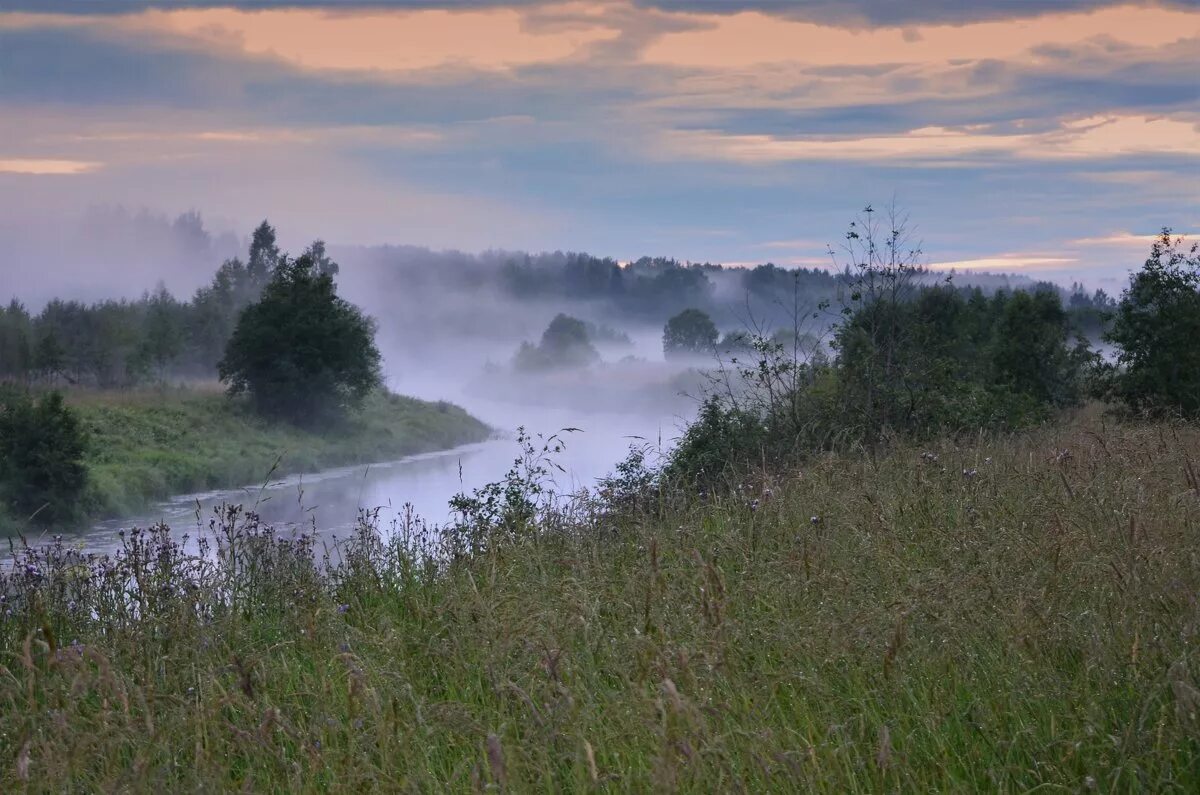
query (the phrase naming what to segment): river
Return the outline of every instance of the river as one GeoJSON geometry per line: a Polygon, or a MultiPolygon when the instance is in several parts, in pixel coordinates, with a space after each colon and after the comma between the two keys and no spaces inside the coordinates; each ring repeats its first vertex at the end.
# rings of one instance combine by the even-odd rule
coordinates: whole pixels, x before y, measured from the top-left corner
{"type": "Polygon", "coordinates": [[[570,426],[580,430],[561,434],[566,448],[554,458],[566,472],[555,473],[555,490],[570,491],[595,484],[596,479],[610,473],[634,443],[666,444],[677,435],[681,418],[668,412],[602,412],[514,405],[477,399],[459,401],[473,414],[497,429],[497,438],[448,450],[411,456],[395,461],[347,467],[280,478],[267,483],[196,494],[179,495],[138,516],[98,522],[73,539],[88,551],[107,552],[119,545],[119,530],[164,522],[180,535],[206,528],[215,508],[225,503],[239,504],[258,513],[266,523],[279,527],[315,527],[320,537],[343,536],[353,527],[360,509],[379,509],[380,524],[386,529],[410,504],[415,514],[431,524],[444,524],[450,517],[448,502],[452,496],[502,478],[520,452],[514,437],[517,426],[524,426],[530,433],[548,436],[570,426]]]}

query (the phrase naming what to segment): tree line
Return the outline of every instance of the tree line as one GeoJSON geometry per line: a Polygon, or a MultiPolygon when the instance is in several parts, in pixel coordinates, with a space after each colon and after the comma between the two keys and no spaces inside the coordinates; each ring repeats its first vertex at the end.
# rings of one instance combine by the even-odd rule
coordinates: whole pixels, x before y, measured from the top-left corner
{"type": "MultiPolygon", "coordinates": [[[[222,263],[209,284],[197,290],[189,301],[179,301],[162,286],[136,300],[110,300],[92,303],[55,299],[33,313],[14,297],[7,306],[0,306],[0,381],[46,386],[79,385],[104,388],[123,387],[181,377],[212,378],[242,310],[258,299],[283,257],[276,243],[276,231],[264,220],[253,233],[246,261],[235,257],[222,263]]],[[[324,243],[318,239],[305,252],[320,272],[336,274],[339,266],[327,256],[324,243]]]]}
{"type": "MultiPolygon", "coordinates": [[[[923,283],[915,249],[909,249],[902,219],[881,223],[870,206],[847,233],[847,273],[852,275],[845,302],[822,304],[815,313],[795,313],[791,339],[804,337],[804,324],[831,312],[834,318],[820,347],[790,346],[764,333],[747,333],[729,366],[718,371],[699,414],[671,455],[667,473],[684,481],[712,485],[733,468],[785,464],[816,452],[849,444],[876,447],[894,436],[917,437],[1011,429],[1048,419],[1091,396],[1129,413],[1200,417],[1200,350],[1193,341],[1200,332],[1200,253],[1165,229],[1118,302],[1076,289],[1065,305],[1058,289],[985,292],[923,283]],[[1077,315],[1084,310],[1098,314],[1102,339],[1116,350],[1115,360],[1105,360],[1093,350],[1077,315]]],[[[679,315],[666,326],[664,344],[713,347],[716,330],[701,317],[679,315]]]]}
{"type": "MultiPolygon", "coordinates": [[[[231,398],[246,396],[251,407],[265,418],[304,426],[336,429],[339,420],[382,384],[381,358],[374,342],[375,324],[357,308],[337,295],[333,277],[338,267],[326,257],[319,240],[294,259],[279,251],[273,231],[265,222],[256,230],[248,262],[230,261],[223,265],[211,288],[202,289],[182,317],[181,323],[205,307],[221,309],[221,324],[228,322],[229,331],[222,334],[216,369],[231,398]]],[[[89,440],[77,417],[57,390],[33,389],[26,384],[0,383],[0,521],[17,519],[21,523],[67,522],[81,518],[87,474],[83,458],[89,440]]],[[[160,344],[153,336],[163,328],[146,321],[140,345],[160,344]]],[[[40,376],[54,378],[60,370],[40,376]]]]}
{"type": "MultiPolygon", "coordinates": [[[[392,250],[384,247],[358,265],[366,273],[377,273],[375,294],[395,289],[396,295],[429,296],[429,301],[445,301],[447,296],[488,289],[520,301],[587,303],[614,322],[659,323],[690,309],[702,312],[724,329],[742,322],[746,314],[764,318],[787,319],[780,307],[791,307],[798,295],[809,305],[837,300],[853,287],[853,273],[815,268],[785,269],[769,263],[749,269],[647,256],[628,263],[582,253],[515,254],[490,252],[476,257],[448,252],[416,251],[409,257],[388,256],[392,250]]],[[[161,286],[134,300],[111,300],[92,303],[55,299],[33,312],[14,297],[7,306],[0,305],[0,381],[45,385],[81,385],[107,388],[131,386],[169,379],[212,377],[241,310],[258,298],[281,259],[274,229],[265,220],[253,233],[246,259],[230,258],[220,265],[209,283],[182,301],[161,286]]],[[[1079,284],[1066,292],[1053,285],[1018,282],[1021,288],[1059,291],[1076,326],[1095,339],[1116,305],[1104,292],[1088,293],[1079,284]]],[[[319,271],[337,275],[339,269],[318,239],[305,251],[319,271]]],[[[986,295],[1012,286],[1007,278],[972,275],[986,295]]],[[[746,341],[737,333],[729,341],[731,348],[746,341]]],[[[536,366],[538,355],[528,352],[523,360],[536,366]]],[[[938,277],[922,271],[917,277],[928,282],[938,277]]],[[[594,340],[603,329],[588,330],[594,340]]]]}

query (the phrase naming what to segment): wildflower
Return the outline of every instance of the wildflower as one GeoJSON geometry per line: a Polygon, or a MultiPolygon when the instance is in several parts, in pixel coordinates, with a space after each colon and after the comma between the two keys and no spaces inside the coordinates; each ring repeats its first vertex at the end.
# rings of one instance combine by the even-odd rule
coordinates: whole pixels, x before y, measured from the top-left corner
{"type": "Polygon", "coordinates": [[[810,517],[810,523],[815,526],[820,524],[822,520],[820,516],[814,515],[810,517]]]}
{"type": "Polygon", "coordinates": [[[340,614],[344,614],[348,612],[350,608],[350,604],[339,604],[336,611],[340,614]]]}
{"type": "Polygon", "coordinates": [[[750,501],[749,505],[749,509],[753,512],[759,508],[760,502],[758,499],[755,499],[750,501]]]}
{"type": "Polygon", "coordinates": [[[963,469],[962,472],[963,477],[969,479],[973,479],[978,474],[977,469],[973,468],[969,469],[963,469]]]}
{"type": "Polygon", "coordinates": [[[921,460],[931,463],[938,463],[939,458],[936,454],[932,452],[926,451],[921,454],[921,460]]]}

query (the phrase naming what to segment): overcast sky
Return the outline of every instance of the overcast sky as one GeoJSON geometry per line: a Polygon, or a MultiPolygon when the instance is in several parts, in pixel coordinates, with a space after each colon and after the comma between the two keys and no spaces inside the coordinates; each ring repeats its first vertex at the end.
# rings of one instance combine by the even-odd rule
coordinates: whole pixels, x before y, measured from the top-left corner
{"type": "Polygon", "coordinates": [[[1166,224],[1186,233],[1200,229],[1200,2],[1110,3],[1099,0],[817,0],[621,0],[602,2],[186,3],[103,0],[0,0],[0,229],[33,229],[92,205],[115,204],[170,213],[196,209],[214,226],[244,232],[268,215],[291,247],[319,235],[334,243],[409,243],[439,247],[585,250],[626,260],[645,254],[732,263],[819,264],[859,207],[897,198],[917,223],[928,262],[1107,283],[1144,260],[1150,235],[1166,224]]]}

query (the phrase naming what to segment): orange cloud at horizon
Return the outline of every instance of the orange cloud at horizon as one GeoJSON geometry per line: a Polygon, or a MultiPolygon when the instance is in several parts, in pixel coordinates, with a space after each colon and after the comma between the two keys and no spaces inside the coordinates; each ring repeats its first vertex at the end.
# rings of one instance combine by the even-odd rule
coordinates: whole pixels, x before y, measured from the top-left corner
{"type": "Polygon", "coordinates": [[[453,11],[438,9],[363,11],[355,14],[303,9],[276,9],[257,11],[222,8],[208,9],[151,10],[137,18],[137,24],[202,39],[218,45],[234,47],[250,55],[273,55],[303,68],[321,70],[407,71],[451,65],[497,70],[570,58],[588,45],[617,37],[618,32],[597,22],[579,23],[564,29],[543,32],[528,29],[519,10],[505,8],[453,11]]]}
{"type": "Polygon", "coordinates": [[[799,63],[812,66],[857,66],[961,61],[1039,59],[1033,51],[1042,46],[1075,46],[1090,43],[1142,48],[1163,46],[1177,41],[1200,37],[1200,13],[1159,8],[1121,6],[1088,12],[1068,12],[957,25],[941,24],[857,29],[779,18],[756,10],[730,15],[700,14],[693,15],[702,28],[665,34],[645,49],[643,59],[648,63],[710,69],[736,69],[771,63],[799,63]]]}
{"type": "Polygon", "coordinates": [[[670,130],[661,137],[661,151],[671,155],[749,163],[767,163],[794,160],[902,160],[942,162],[952,159],[1001,155],[1029,159],[1086,159],[1138,154],[1160,154],[1200,156],[1200,127],[1196,123],[1174,119],[1114,115],[1066,121],[1051,131],[1032,133],[992,133],[986,127],[962,128],[927,127],[890,135],[850,137],[786,137],[764,134],[739,134],[708,130],[670,130]]]}
{"type": "Polygon", "coordinates": [[[927,265],[931,270],[953,270],[998,272],[1050,270],[1077,263],[1079,259],[1071,257],[1059,257],[1013,254],[1004,254],[995,256],[935,263],[927,265]]]}
{"type": "Polygon", "coordinates": [[[0,159],[0,173],[8,173],[32,175],[76,175],[94,171],[101,167],[99,163],[87,161],[58,159],[18,158],[0,159]]]}
{"type": "Polygon", "coordinates": [[[251,10],[235,8],[153,8],[135,13],[106,15],[15,12],[0,12],[0,29],[89,27],[113,32],[153,37],[173,35],[206,47],[258,56],[276,57],[301,68],[316,70],[402,72],[445,66],[498,70],[568,59],[584,51],[588,45],[617,38],[621,32],[604,24],[595,8],[574,4],[554,6],[574,13],[568,19],[553,26],[531,26],[519,9],[500,7],[460,10],[430,8],[345,10],[282,8],[251,10]]]}

